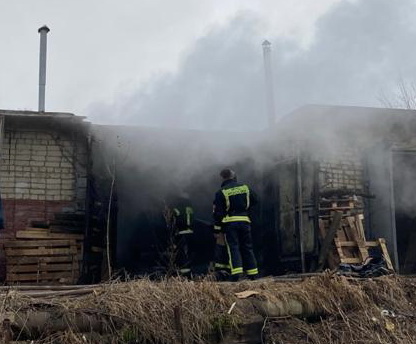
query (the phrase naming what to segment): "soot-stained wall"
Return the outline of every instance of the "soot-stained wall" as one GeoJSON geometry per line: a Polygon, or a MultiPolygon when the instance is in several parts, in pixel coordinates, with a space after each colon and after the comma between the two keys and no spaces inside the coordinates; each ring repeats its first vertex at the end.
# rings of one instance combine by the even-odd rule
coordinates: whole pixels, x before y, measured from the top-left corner
{"type": "MultiPolygon", "coordinates": [[[[108,127],[98,126],[94,128],[94,170],[111,179],[111,170],[115,166],[116,175],[118,211],[117,232],[117,266],[136,273],[153,271],[163,264],[162,254],[166,235],[166,226],[163,216],[164,204],[169,197],[176,194],[187,193],[192,203],[195,212],[196,226],[194,237],[197,264],[206,264],[212,257],[214,243],[210,225],[212,216],[212,205],[214,194],[220,186],[221,181],[219,175],[220,170],[225,167],[235,167],[240,180],[249,183],[257,193],[262,189],[259,155],[255,148],[258,143],[253,136],[246,133],[219,133],[146,128],[108,127]]],[[[259,225],[261,206],[258,206],[253,215],[253,235],[257,252],[263,247],[261,243],[263,237],[261,225],[259,225]]]]}

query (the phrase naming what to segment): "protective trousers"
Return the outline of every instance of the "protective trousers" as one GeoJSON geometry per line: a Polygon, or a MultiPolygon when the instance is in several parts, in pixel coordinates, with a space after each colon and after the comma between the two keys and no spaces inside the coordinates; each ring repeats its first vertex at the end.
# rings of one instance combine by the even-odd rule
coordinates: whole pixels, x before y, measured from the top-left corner
{"type": "Polygon", "coordinates": [[[229,256],[225,240],[225,236],[224,233],[218,233],[218,237],[216,240],[215,251],[214,255],[215,265],[215,270],[218,271],[224,271],[230,273],[230,263],[229,256]]]}
{"type": "Polygon", "coordinates": [[[190,267],[191,263],[191,240],[192,234],[188,233],[186,234],[177,234],[175,239],[176,253],[176,264],[178,269],[181,274],[186,274],[191,271],[190,267]]]}
{"type": "Polygon", "coordinates": [[[230,262],[231,275],[239,275],[245,273],[249,276],[254,276],[258,274],[257,264],[253,250],[250,223],[246,222],[232,222],[223,225],[230,262]]]}

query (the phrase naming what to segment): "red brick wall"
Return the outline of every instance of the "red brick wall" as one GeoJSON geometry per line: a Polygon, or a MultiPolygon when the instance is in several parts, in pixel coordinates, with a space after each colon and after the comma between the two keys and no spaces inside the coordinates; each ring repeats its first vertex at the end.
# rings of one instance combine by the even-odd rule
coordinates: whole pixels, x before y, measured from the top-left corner
{"type": "Polygon", "coordinates": [[[64,208],[73,207],[73,203],[68,201],[49,201],[23,200],[5,199],[2,201],[3,205],[3,209],[5,220],[5,227],[6,231],[11,232],[24,229],[30,225],[31,221],[35,220],[38,221],[43,221],[52,220],[54,213],[62,212],[64,208]]]}

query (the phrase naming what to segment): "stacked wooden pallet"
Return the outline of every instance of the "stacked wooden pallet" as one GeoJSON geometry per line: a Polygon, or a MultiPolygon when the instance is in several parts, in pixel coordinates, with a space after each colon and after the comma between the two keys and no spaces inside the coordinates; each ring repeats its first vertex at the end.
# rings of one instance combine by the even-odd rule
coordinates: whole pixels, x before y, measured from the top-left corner
{"type": "Polygon", "coordinates": [[[16,231],[16,240],[10,240],[4,243],[5,254],[6,258],[6,283],[10,284],[17,283],[32,283],[51,284],[66,283],[64,284],[76,283],[79,276],[80,264],[82,257],[82,250],[83,236],[78,234],[58,233],[52,233],[47,229],[37,229],[27,228],[26,230],[16,231]]]}
{"type": "Polygon", "coordinates": [[[378,247],[385,259],[389,269],[394,270],[386,247],[385,239],[380,238],[374,241],[367,241],[365,236],[364,223],[363,205],[360,199],[356,196],[339,199],[324,199],[320,202],[319,225],[322,242],[333,242],[334,245],[332,250],[328,247],[321,246],[328,252],[322,252],[321,257],[326,259],[328,267],[332,269],[337,267],[340,263],[351,264],[362,264],[369,256],[369,248],[378,247]]]}

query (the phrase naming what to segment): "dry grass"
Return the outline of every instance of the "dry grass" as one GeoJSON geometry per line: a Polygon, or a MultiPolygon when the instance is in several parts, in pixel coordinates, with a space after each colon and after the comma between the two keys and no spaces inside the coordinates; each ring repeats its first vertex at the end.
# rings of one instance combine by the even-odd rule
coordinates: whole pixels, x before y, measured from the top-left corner
{"type": "MultiPolygon", "coordinates": [[[[416,343],[416,325],[413,315],[416,298],[415,280],[390,276],[370,280],[348,280],[344,278],[325,275],[307,279],[301,282],[283,282],[270,279],[253,282],[227,283],[218,283],[208,280],[196,282],[176,279],[154,282],[145,279],[123,283],[115,282],[96,287],[93,292],[85,296],[32,298],[15,291],[0,295],[0,302],[3,312],[23,312],[27,310],[46,310],[64,319],[70,326],[70,331],[58,332],[42,328],[36,335],[40,338],[36,343],[109,343],[113,344],[130,343],[213,343],[219,340],[222,333],[230,332],[261,316],[265,319],[261,337],[264,343],[373,343],[416,343]],[[280,304],[279,311],[291,311],[292,299],[302,305],[303,317],[277,318],[258,307],[259,303],[280,304]],[[101,331],[80,334],[74,319],[81,314],[91,315],[102,321],[101,331]],[[250,289],[260,293],[245,300],[238,300],[233,293],[250,289]],[[394,311],[397,316],[393,318],[380,315],[383,309],[394,311]],[[238,303],[231,314],[227,313],[234,301],[238,303]]],[[[27,336],[27,331],[22,331],[21,337],[27,336]]]]}

